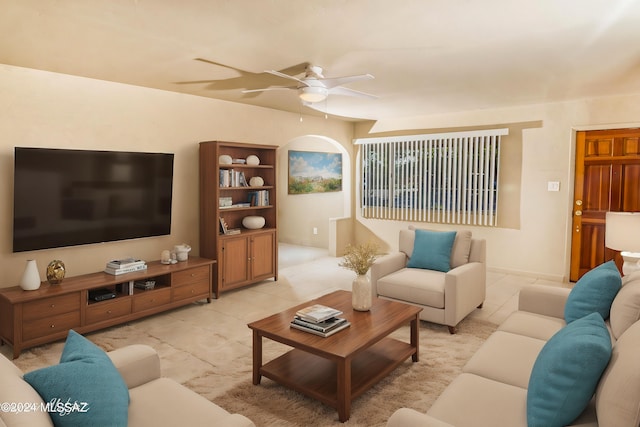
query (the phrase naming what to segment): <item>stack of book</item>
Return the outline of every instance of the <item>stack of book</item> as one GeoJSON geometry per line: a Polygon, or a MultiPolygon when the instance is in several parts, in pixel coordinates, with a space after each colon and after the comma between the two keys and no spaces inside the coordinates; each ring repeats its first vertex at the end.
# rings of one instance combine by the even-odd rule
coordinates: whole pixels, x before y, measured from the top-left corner
{"type": "Polygon", "coordinates": [[[139,271],[148,269],[145,261],[139,259],[131,258],[127,258],[123,259],[117,260],[112,260],[107,263],[104,271],[109,274],[117,275],[139,271]]]}
{"type": "Polygon", "coordinates": [[[319,304],[315,304],[298,311],[291,323],[291,327],[297,329],[324,337],[327,337],[350,326],[350,322],[339,315],[344,314],[339,310],[319,304]]]}
{"type": "Polygon", "coordinates": [[[258,191],[253,191],[248,193],[248,203],[252,206],[269,206],[270,202],[269,201],[269,190],[260,190],[258,191]]]}
{"type": "Polygon", "coordinates": [[[239,234],[241,233],[241,229],[237,228],[229,228],[229,227],[224,218],[220,217],[219,219],[220,223],[220,230],[223,234],[228,235],[239,234]]]}
{"type": "Polygon", "coordinates": [[[219,187],[247,187],[248,185],[244,172],[232,169],[221,169],[219,173],[219,187]]]}

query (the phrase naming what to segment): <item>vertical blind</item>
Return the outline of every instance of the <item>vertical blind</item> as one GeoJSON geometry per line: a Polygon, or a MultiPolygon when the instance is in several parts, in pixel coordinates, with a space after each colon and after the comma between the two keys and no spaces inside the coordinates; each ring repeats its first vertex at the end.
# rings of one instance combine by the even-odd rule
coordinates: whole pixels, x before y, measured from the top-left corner
{"type": "Polygon", "coordinates": [[[507,128],[483,131],[409,136],[386,138],[358,139],[355,143],[361,145],[360,191],[361,211],[363,217],[369,218],[442,223],[496,226],[497,220],[500,144],[501,136],[508,134],[507,128]]]}

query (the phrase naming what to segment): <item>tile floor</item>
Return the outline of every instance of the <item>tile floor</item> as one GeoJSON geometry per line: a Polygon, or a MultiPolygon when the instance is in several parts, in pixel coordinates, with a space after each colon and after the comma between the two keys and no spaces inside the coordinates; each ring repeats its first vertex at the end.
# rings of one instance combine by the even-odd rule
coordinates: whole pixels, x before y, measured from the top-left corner
{"type": "MultiPolygon", "coordinates": [[[[153,336],[167,342],[175,341],[175,333],[181,337],[178,341],[192,338],[184,337],[183,324],[192,324],[205,329],[211,328],[220,338],[228,343],[227,350],[239,344],[244,347],[251,348],[251,335],[246,323],[257,320],[305,301],[338,289],[350,290],[354,276],[353,272],[339,267],[340,258],[330,257],[327,250],[284,244],[279,244],[279,276],[277,282],[271,280],[244,288],[223,293],[219,299],[213,300],[211,304],[199,303],[170,311],[159,315],[129,323],[122,327],[142,328],[148,332],[153,331],[153,336]],[[182,326],[177,329],[173,324],[182,326]]],[[[535,283],[548,285],[567,286],[567,284],[553,282],[528,277],[490,272],[487,275],[487,297],[482,309],[475,310],[471,316],[499,324],[513,311],[517,309],[517,298],[519,289],[525,285],[535,283]]],[[[0,353],[10,358],[11,352],[9,346],[3,344],[0,348],[0,353]]],[[[51,347],[51,357],[60,350],[63,343],[59,342],[51,347]]],[[[194,343],[187,343],[186,348],[194,343]]],[[[175,344],[181,348],[180,343],[175,344]]]]}
{"type": "MultiPolygon", "coordinates": [[[[494,272],[488,271],[487,276],[487,295],[482,309],[478,309],[470,315],[500,325],[509,314],[517,309],[518,301],[518,292],[524,285],[535,284],[566,287],[570,284],[531,277],[494,272]]],[[[328,268],[337,264],[341,259],[328,256],[328,251],[317,248],[303,247],[285,244],[280,244],[279,251],[280,270],[286,278],[290,268],[296,267],[304,270],[304,265],[326,265],[328,269],[322,272],[330,277],[333,273],[335,286],[345,289],[350,289],[353,273],[339,269],[328,268]]],[[[312,287],[310,297],[313,296],[314,289],[312,287]]]]}

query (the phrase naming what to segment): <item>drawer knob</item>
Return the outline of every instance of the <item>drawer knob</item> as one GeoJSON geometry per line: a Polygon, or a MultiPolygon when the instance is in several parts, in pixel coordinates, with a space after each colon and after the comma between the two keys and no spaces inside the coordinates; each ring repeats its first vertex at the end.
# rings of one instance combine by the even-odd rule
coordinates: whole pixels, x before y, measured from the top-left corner
{"type": "Polygon", "coordinates": [[[50,307],[51,308],[55,308],[55,304],[51,304],[50,307]]]}
{"type": "Polygon", "coordinates": [[[108,309],[107,314],[112,314],[112,312],[113,311],[109,310],[108,309]]]}
{"type": "Polygon", "coordinates": [[[51,324],[50,327],[51,328],[55,328],[55,324],[51,324]]]}
{"type": "Polygon", "coordinates": [[[191,277],[195,277],[195,273],[191,273],[191,277]]]}

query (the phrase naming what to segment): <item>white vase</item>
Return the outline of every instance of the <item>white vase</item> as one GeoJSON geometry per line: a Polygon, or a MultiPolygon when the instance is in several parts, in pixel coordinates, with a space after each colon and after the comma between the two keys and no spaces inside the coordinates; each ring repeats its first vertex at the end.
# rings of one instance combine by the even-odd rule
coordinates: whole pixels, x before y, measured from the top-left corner
{"type": "Polygon", "coordinates": [[[367,275],[358,275],[354,280],[352,284],[352,305],[354,310],[359,311],[369,311],[372,305],[372,290],[370,280],[367,275]]]}
{"type": "Polygon", "coordinates": [[[27,260],[26,266],[20,281],[20,287],[24,290],[35,290],[39,288],[41,283],[37,265],[35,260],[27,260]]]}

